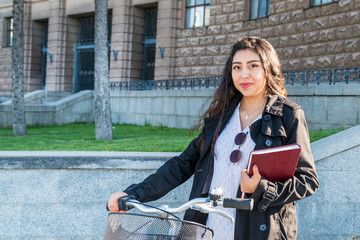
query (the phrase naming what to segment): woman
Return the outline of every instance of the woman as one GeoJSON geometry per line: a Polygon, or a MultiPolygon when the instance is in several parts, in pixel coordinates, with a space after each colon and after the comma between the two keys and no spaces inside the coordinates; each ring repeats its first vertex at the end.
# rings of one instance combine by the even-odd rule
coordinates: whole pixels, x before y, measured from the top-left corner
{"type": "Polygon", "coordinates": [[[191,210],[186,212],[184,219],[205,224],[214,230],[216,239],[297,239],[296,201],[311,195],[316,191],[319,185],[312,156],[307,126],[303,111],[300,106],[286,99],[286,91],[278,57],[273,47],[266,40],[256,37],[241,37],[234,45],[225,66],[222,79],[209,108],[199,121],[202,130],[199,136],[193,140],[184,152],[166,162],[155,174],[151,175],[141,183],[130,186],[124,192],[111,194],[108,204],[111,212],[118,212],[117,199],[127,194],[132,195],[141,202],[156,200],[194,175],[193,184],[190,195],[190,199],[207,196],[211,186],[219,186],[223,188],[225,197],[239,197],[243,191],[249,197],[254,199],[255,206],[252,211],[232,210],[225,210],[236,218],[235,225],[231,224],[226,220],[211,214],[205,214],[191,210]],[[253,150],[286,145],[298,142],[302,149],[294,177],[281,182],[270,182],[261,176],[255,165],[253,169],[254,175],[249,177],[246,172],[249,154],[253,150]],[[233,140],[240,133],[240,138],[233,140]]]}

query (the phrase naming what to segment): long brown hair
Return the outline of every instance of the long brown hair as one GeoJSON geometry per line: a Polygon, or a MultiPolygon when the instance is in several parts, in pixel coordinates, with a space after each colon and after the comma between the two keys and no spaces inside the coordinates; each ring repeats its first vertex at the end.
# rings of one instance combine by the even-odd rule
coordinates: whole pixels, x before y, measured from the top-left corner
{"type": "MultiPolygon", "coordinates": [[[[266,81],[266,94],[271,95],[279,95],[286,96],[286,91],[284,86],[285,82],[281,70],[279,58],[275,50],[271,44],[263,38],[257,37],[240,37],[233,46],[230,54],[225,64],[220,82],[212,101],[208,109],[200,118],[197,124],[192,127],[192,130],[199,129],[203,130],[204,124],[204,118],[208,117],[219,116],[220,114],[220,119],[212,141],[212,151],[214,154],[214,148],[220,129],[224,112],[228,108],[231,101],[236,95],[243,95],[234,87],[232,76],[232,63],[234,55],[240,50],[252,49],[259,55],[265,73],[266,81]]],[[[201,152],[203,145],[205,135],[203,135],[199,140],[201,152]]]]}

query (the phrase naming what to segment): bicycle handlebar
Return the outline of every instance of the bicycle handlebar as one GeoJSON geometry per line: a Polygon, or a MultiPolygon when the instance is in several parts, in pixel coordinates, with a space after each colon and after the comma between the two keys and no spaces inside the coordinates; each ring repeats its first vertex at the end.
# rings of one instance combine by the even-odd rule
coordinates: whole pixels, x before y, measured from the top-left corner
{"type": "Polygon", "coordinates": [[[234,222],[234,220],[230,215],[223,211],[219,209],[214,208],[214,206],[222,206],[225,208],[234,208],[242,210],[252,210],[253,206],[253,199],[224,198],[223,200],[214,201],[207,198],[196,198],[189,201],[185,203],[178,207],[171,207],[164,205],[156,208],[145,206],[137,200],[129,199],[123,199],[119,198],[119,205],[124,204],[129,207],[134,207],[144,213],[152,214],[156,214],[162,217],[168,218],[170,214],[177,214],[185,211],[191,209],[205,213],[215,213],[227,218],[232,222],[234,222]]]}
{"type": "MultiPolygon", "coordinates": [[[[232,216],[223,211],[219,209],[213,208],[216,206],[222,206],[225,208],[235,208],[241,210],[252,210],[254,204],[253,199],[227,198],[222,198],[222,192],[221,188],[217,188],[209,194],[209,198],[196,198],[189,201],[185,203],[178,207],[171,207],[164,205],[158,208],[146,206],[133,198],[132,196],[126,196],[118,199],[119,209],[125,211],[130,210],[133,206],[144,213],[155,214],[159,216],[168,218],[170,214],[175,214],[183,212],[189,209],[191,209],[205,213],[215,213],[223,216],[229,219],[233,222],[234,220],[232,216]]],[[[109,210],[107,205],[107,210],[109,210]]]]}

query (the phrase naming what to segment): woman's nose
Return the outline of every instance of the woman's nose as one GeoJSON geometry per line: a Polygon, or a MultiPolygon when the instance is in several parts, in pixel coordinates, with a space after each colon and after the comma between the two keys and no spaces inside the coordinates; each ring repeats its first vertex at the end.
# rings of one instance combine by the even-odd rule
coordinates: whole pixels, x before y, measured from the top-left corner
{"type": "Polygon", "coordinates": [[[241,73],[240,73],[242,78],[248,78],[249,76],[249,70],[248,69],[244,67],[244,68],[241,69],[241,73]]]}

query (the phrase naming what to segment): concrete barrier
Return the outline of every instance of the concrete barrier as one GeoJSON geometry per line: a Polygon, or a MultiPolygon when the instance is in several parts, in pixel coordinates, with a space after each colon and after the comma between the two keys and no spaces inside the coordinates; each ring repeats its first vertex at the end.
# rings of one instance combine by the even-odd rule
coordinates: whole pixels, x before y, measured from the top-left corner
{"type": "Polygon", "coordinates": [[[320,187],[317,193],[313,196],[298,202],[299,226],[300,235],[299,240],[342,240],[360,239],[360,189],[359,185],[360,181],[360,163],[359,159],[360,153],[360,125],[359,125],[315,142],[310,145],[312,149],[320,182],[320,187]]]}
{"type": "MultiPolygon", "coordinates": [[[[105,205],[110,194],[116,191],[122,190],[129,185],[140,181],[147,176],[152,173],[168,159],[179,153],[144,153],[122,152],[0,152],[0,239],[102,239],[107,221],[107,213],[105,205]]],[[[325,239],[347,240],[360,236],[360,189],[357,185],[360,181],[360,164],[358,160],[360,153],[360,125],[311,144],[315,160],[320,183],[320,187],[316,195],[297,202],[299,233],[298,240],[321,240],[325,239]]],[[[175,189],[155,203],[175,206],[187,200],[191,184],[191,178],[188,182],[175,189]]]]}
{"type": "MultiPolygon", "coordinates": [[[[55,92],[51,92],[39,90],[25,95],[25,117],[27,125],[59,125],[77,122],[94,122],[93,109],[93,91],[84,91],[71,95],[69,93],[55,92]]],[[[0,127],[12,127],[12,110],[11,99],[0,104],[0,112],[2,117],[0,117],[0,127]]]]}
{"type": "MultiPolygon", "coordinates": [[[[129,185],[137,182],[154,171],[163,164],[165,160],[177,153],[144,153],[112,152],[0,152],[0,240],[21,239],[102,239],[106,225],[108,213],[105,208],[108,198],[113,192],[122,190],[129,185]]],[[[185,201],[190,187],[190,181],[169,194],[164,198],[157,202],[157,204],[175,205],[185,201]]]]}
{"type": "Polygon", "coordinates": [[[213,89],[188,89],[184,90],[149,91],[111,91],[111,99],[112,119],[113,123],[145,125],[145,124],[160,125],[177,128],[190,128],[194,123],[198,121],[200,115],[204,113],[210,103],[211,97],[215,90],[213,89]]]}
{"type": "MultiPolygon", "coordinates": [[[[201,89],[193,90],[190,89],[186,90],[150,91],[111,91],[112,117],[113,123],[122,123],[142,125],[149,123],[153,125],[161,125],[178,128],[189,128],[195,123],[208,107],[214,93],[215,89],[201,89]]],[[[339,84],[335,85],[290,86],[286,86],[288,93],[288,98],[294,101],[302,106],[304,110],[310,130],[346,128],[360,124],[360,84],[339,84]]]]}

